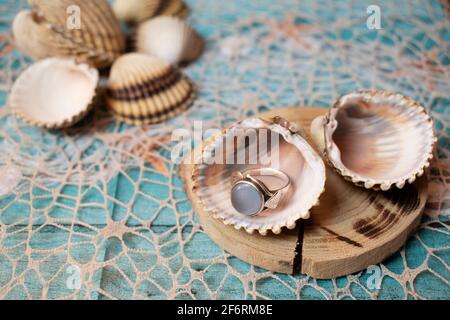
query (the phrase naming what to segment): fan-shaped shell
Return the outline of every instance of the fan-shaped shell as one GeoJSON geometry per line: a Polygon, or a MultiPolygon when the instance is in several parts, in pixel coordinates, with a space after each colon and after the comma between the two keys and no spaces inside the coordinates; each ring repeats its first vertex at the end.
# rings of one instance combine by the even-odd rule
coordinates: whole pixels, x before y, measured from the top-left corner
{"type": "Polygon", "coordinates": [[[190,61],[196,59],[201,53],[203,49],[203,40],[186,22],[176,17],[161,16],[149,20],[141,24],[138,29],[137,36],[137,47],[139,52],[150,54],[155,56],[175,65],[182,61],[190,61]]]}
{"type": "Polygon", "coordinates": [[[264,236],[271,230],[274,234],[279,234],[283,228],[293,229],[300,218],[309,218],[309,212],[312,207],[317,204],[325,186],[325,167],[321,158],[309,144],[296,127],[281,118],[275,118],[267,122],[256,117],[238,122],[209,139],[203,144],[202,153],[196,158],[192,177],[193,183],[193,192],[197,195],[205,210],[212,213],[214,217],[221,220],[227,225],[232,225],[237,229],[243,228],[249,233],[257,231],[264,236]],[[284,172],[290,179],[291,184],[289,192],[276,209],[268,209],[255,216],[245,216],[237,212],[231,204],[230,193],[232,186],[232,175],[238,171],[242,172],[250,169],[269,167],[284,172]],[[237,161],[240,157],[246,161],[237,161]]]}
{"type": "Polygon", "coordinates": [[[184,17],[188,14],[188,8],[182,1],[178,0],[115,0],[113,4],[113,9],[117,17],[122,21],[129,23],[140,23],[152,17],[162,15],[184,17]]]}
{"type": "Polygon", "coordinates": [[[189,13],[189,9],[185,3],[181,0],[165,0],[167,1],[163,1],[157,15],[168,16],[174,16],[182,18],[186,17],[189,13]]]}
{"type": "Polygon", "coordinates": [[[63,57],[75,57],[79,60],[101,67],[110,65],[123,51],[125,47],[125,41],[118,21],[107,2],[103,0],[93,0],[89,1],[77,0],[59,0],[55,1],[31,0],[32,12],[26,11],[19,13],[13,23],[13,32],[18,48],[35,59],[58,56],[63,57]],[[77,20],[75,13],[69,12],[69,8],[78,8],[79,18],[80,28],[74,28],[73,24],[69,24],[70,14],[74,14],[73,19],[77,20]]]}
{"type": "Polygon", "coordinates": [[[195,97],[195,89],[192,83],[187,77],[167,63],[155,57],[138,53],[130,53],[119,58],[113,65],[108,83],[108,90],[107,99],[108,105],[114,115],[126,122],[132,124],[155,123],[167,120],[177,115],[188,108],[192,103],[195,97]]]}
{"type": "Polygon", "coordinates": [[[117,17],[122,21],[130,23],[138,23],[150,18],[154,16],[158,11],[161,5],[162,0],[116,0],[113,4],[113,9],[117,17]]]}
{"type": "Polygon", "coordinates": [[[357,185],[378,190],[387,190],[394,186],[401,188],[407,183],[412,183],[417,177],[422,175],[428,166],[433,154],[433,147],[436,141],[433,129],[433,123],[423,107],[413,100],[400,94],[370,90],[366,90],[345,95],[340,98],[325,117],[318,118],[313,122],[311,130],[317,144],[321,146],[328,161],[344,178],[351,181],[357,185]]]}
{"type": "Polygon", "coordinates": [[[73,59],[57,58],[49,58],[40,61],[32,65],[22,73],[13,85],[9,99],[9,104],[15,114],[31,124],[46,128],[62,128],[70,126],[82,118],[90,109],[92,100],[94,99],[99,78],[98,71],[85,64],[77,64],[73,59]]]}

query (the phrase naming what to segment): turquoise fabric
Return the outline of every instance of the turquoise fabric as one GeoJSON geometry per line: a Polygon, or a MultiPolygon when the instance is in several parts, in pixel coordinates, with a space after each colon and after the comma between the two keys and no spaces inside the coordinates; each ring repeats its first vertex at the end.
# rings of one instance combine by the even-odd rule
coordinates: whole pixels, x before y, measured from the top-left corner
{"type": "Polygon", "coordinates": [[[199,96],[193,106],[182,116],[160,125],[132,127],[113,120],[102,108],[98,108],[79,124],[67,131],[47,131],[30,126],[13,116],[7,104],[8,93],[13,82],[31,60],[15,49],[9,33],[12,19],[26,5],[25,1],[1,0],[0,5],[0,205],[0,299],[257,299],[450,299],[450,191],[450,98],[449,93],[450,35],[448,9],[441,1],[375,1],[381,11],[381,30],[369,29],[366,24],[368,7],[373,1],[238,1],[188,0],[191,11],[189,20],[207,41],[207,49],[201,58],[184,70],[199,85],[199,96]],[[400,251],[380,265],[352,275],[328,280],[319,280],[303,275],[293,276],[273,273],[250,265],[228,254],[212,242],[202,230],[177,174],[177,166],[170,161],[171,150],[170,133],[178,127],[191,128],[193,121],[202,120],[205,128],[220,128],[240,118],[283,106],[330,106],[339,95],[361,88],[375,88],[398,92],[412,97],[425,106],[433,118],[439,142],[430,173],[430,196],[420,228],[400,251]]]}

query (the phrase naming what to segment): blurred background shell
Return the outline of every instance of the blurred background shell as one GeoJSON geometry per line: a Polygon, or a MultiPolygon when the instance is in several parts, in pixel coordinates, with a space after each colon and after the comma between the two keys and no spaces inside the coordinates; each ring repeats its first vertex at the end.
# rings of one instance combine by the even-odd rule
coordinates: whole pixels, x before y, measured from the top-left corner
{"type": "Polygon", "coordinates": [[[137,48],[139,52],[150,54],[162,59],[172,64],[176,65],[181,62],[188,62],[194,60],[199,57],[203,50],[204,46],[203,38],[184,21],[175,17],[161,16],[148,20],[140,25],[137,32],[137,48]]]}
{"type": "Polygon", "coordinates": [[[174,16],[184,18],[189,14],[189,7],[181,0],[165,0],[167,1],[162,1],[162,5],[157,15],[174,16]]]}
{"type": "Polygon", "coordinates": [[[189,10],[182,0],[115,0],[113,4],[113,9],[117,17],[122,21],[133,24],[142,22],[152,17],[162,15],[182,17],[187,17],[189,10]]]}
{"type": "Polygon", "coordinates": [[[156,15],[163,1],[161,0],[116,0],[113,4],[113,9],[117,17],[122,21],[129,23],[138,23],[150,18],[156,15]]]}
{"type": "Polygon", "coordinates": [[[249,233],[258,232],[262,235],[267,235],[269,231],[275,234],[279,234],[283,228],[294,229],[298,219],[307,219],[310,215],[310,209],[318,203],[320,195],[324,192],[326,178],[324,162],[299,131],[297,127],[283,119],[276,117],[269,121],[265,121],[258,118],[245,119],[234,124],[204,142],[201,157],[193,159],[195,165],[192,176],[193,186],[192,190],[198,197],[204,209],[225,224],[233,226],[237,229],[243,228],[249,233]],[[237,212],[232,205],[230,197],[233,174],[262,167],[269,167],[280,170],[289,176],[291,184],[290,190],[277,208],[264,211],[255,216],[245,216],[237,212]],[[246,156],[245,161],[237,161],[240,155],[246,156]]]}
{"type": "Polygon", "coordinates": [[[79,121],[89,110],[94,99],[99,78],[98,71],[86,64],[78,64],[73,59],[61,58],[46,58],[30,66],[22,73],[14,84],[12,88],[9,100],[9,104],[13,112],[18,116],[33,125],[50,129],[57,128],[65,128],[79,121]]]}
{"type": "Polygon", "coordinates": [[[343,177],[359,186],[380,190],[387,190],[394,186],[401,188],[407,183],[411,183],[423,174],[433,156],[433,149],[436,139],[433,129],[433,123],[423,107],[410,98],[398,94],[373,90],[364,90],[342,96],[330,110],[326,116],[315,119],[311,128],[313,137],[324,153],[329,162],[343,177]]]}
{"type": "Polygon", "coordinates": [[[120,25],[111,8],[105,0],[92,0],[88,1],[78,0],[59,0],[55,1],[35,0],[28,0],[32,6],[32,12],[24,11],[19,13],[13,23],[13,35],[19,49],[34,59],[40,59],[57,56],[68,57],[75,57],[80,61],[87,62],[97,67],[109,66],[125,50],[125,39],[120,29],[120,25]],[[72,18],[76,21],[78,12],[80,25],[79,29],[70,22],[72,18]]]}
{"type": "Polygon", "coordinates": [[[177,115],[189,107],[193,103],[196,93],[193,83],[184,75],[169,64],[155,57],[138,53],[129,53],[119,58],[114,64],[111,69],[110,77],[108,81],[107,100],[108,105],[112,113],[118,118],[128,123],[137,125],[142,124],[155,123],[167,120],[177,115]]]}

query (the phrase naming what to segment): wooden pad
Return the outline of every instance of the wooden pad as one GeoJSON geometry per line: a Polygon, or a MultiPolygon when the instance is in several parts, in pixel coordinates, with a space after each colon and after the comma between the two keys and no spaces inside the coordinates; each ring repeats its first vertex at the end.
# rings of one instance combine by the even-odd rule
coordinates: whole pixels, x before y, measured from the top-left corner
{"type": "MultiPolygon", "coordinates": [[[[320,204],[312,209],[310,220],[298,220],[296,230],[285,230],[279,235],[269,234],[265,236],[250,234],[243,230],[237,230],[215,219],[201,207],[196,196],[192,191],[192,165],[185,164],[180,167],[180,175],[184,181],[187,193],[206,233],[223,249],[249,263],[272,271],[284,273],[304,273],[317,278],[323,279],[346,275],[365,269],[371,265],[379,263],[402,247],[412,231],[419,225],[421,216],[427,197],[427,182],[424,176],[412,185],[407,185],[402,189],[394,188],[387,192],[367,190],[356,186],[346,181],[331,169],[327,167],[326,189],[320,200],[320,204]]],[[[264,118],[279,116],[299,124],[309,133],[310,124],[315,117],[326,113],[326,108],[305,108],[277,109],[258,116],[264,118]]]]}

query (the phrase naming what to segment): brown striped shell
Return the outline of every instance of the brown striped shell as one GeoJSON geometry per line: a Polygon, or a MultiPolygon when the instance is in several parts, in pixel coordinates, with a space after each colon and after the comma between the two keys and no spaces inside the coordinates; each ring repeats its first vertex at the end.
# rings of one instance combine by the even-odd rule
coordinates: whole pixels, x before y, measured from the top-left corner
{"type": "Polygon", "coordinates": [[[57,128],[65,128],[79,121],[89,110],[94,99],[99,78],[98,71],[86,64],[78,64],[73,59],[61,58],[47,58],[35,63],[26,69],[19,77],[13,85],[9,99],[9,105],[15,114],[30,124],[50,129],[57,128]]]}
{"type": "Polygon", "coordinates": [[[180,0],[115,0],[113,4],[113,9],[117,17],[122,21],[129,23],[139,23],[156,16],[167,16],[186,17],[189,11],[188,7],[180,0]]]}
{"type": "Polygon", "coordinates": [[[370,188],[377,190],[387,190],[394,186],[401,188],[407,183],[411,183],[423,174],[433,156],[433,149],[436,139],[433,129],[433,123],[423,107],[410,98],[395,93],[372,90],[364,90],[341,96],[326,116],[315,119],[311,128],[312,134],[316,142],[320,147],[329,163],[346,179],[361,187],[370,188]]]}
{"type": "Polygon", "coordinates": [[[13,33],[18,48],[36,60],[55,56],[76,57],[78,61],[87,62],[97,67],[109,66],[125,49],[124,37],[120,29],[120,25],[106,0],[55,0],[51,1],[43,0],[28,0],[32,6],[32,11],[23,11],[18,14],[13,23],[13,33]],[[71,12],[75,7],[78,11],[81,25],[79,29],[74,28],[70,23],[71,15],[75,16],[77,12],[71,12]]]}
{"type": "Polygon", "coordinates": [[[291,229],[295,228],[297,219],[309,219],[311,208],[318,204],[320,195],[324,192],[326,175],[324,162],[318,153],[313,149],[304,136],[301,129],[281,118],[277,117],[266,121],[259,118],[245,119],[234,124],[213,136],[203,143],[201,153],[194,153],[194,166],[192,174],[193,191],[199,199],[204,209],[217,219],[237,229],[243,228],[248,233],[258,232],[262,235],[267,235],[269,231],[275,234],[281,233],[283,228],[291,229]],[[277,208],[266,210],[255,216],[245,216],[237,212],[232,205],[230,195],[233,184],[232,177],[236,172],[242,172],[257,168],[270,168],[280,170],[290,178],[290,190],[277,208]]]}
{"type": "Polygon", "coordinates": [[[118,118],[128,123],[137,125],[142,124],[157,123],[170,119],[185,110],[192,104],[195,97],[195,89],[192,82],[184,75],[169,64],[155,57],[138,53],[130,53],[121,57],[113,64],[108,82],[107,103],[112,113],[118,118]]]}

